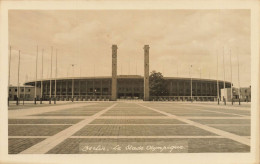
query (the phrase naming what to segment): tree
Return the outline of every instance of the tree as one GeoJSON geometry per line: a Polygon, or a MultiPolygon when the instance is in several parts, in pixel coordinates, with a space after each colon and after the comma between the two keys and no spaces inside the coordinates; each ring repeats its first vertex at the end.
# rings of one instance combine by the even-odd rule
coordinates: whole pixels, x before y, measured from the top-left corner
{"type": "Polygon", "coordinates": [[[149,79],[150,91],[150,95],[153,96],[166,96],[168,95],[168,91],[166,87],[167,86],[166,81],[163,77],[162,73],[154,71],[153,70],[150,74],[149,79]]]}

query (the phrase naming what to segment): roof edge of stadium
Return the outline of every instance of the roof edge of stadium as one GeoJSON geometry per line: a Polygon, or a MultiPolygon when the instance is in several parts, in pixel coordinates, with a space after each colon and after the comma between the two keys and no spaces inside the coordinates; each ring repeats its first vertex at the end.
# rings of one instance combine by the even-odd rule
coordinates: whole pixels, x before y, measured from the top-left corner
{"type": "MultiPolygon", "coordinates": [[[[37,81],[41,81],[58,80],[68,80],[77,79],[75,80],[84,79],[110,79],[113,77],[111,76],[97,76],[93,77],[94,76],[90,77],[65,77],[57,78],[39,79],[37,81]]],[[[117,75],[117,78],[120,79],[129,79],[133,78],[138,79],[143,79],[144,77],[140,75],[117,75]]],[[[167,80],[174,79],[182,79],[184,80],[191,79],[190,77],[165,77],[163,78],[167,80]]],[[[193,78],[192,79],[192,80],[196,80],[211,81],[216,81],[218,80],[213,79],[193,78]]],[[[34,81],[27,81],[24,83],[31,83],[36,82],[34,81]]],[[[219,80],[219,82],[223,82],[223,80],[219,80]]],[[[225,82],[229,83],[231,82],[227,81],[225,82]]]]}

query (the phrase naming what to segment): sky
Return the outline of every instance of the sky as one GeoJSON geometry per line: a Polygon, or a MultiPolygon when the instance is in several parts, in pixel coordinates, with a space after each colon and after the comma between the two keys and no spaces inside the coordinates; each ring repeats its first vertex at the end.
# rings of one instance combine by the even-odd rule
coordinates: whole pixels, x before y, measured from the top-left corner
{"type": "Polygon", "coordinates": [[[118,45],[118,75],[143,75],[144,69],[144,45],[150,45],[150,72],[153,70],[160,72],[166,77],[187,77],[209,79],[215,79],[232,81],[236,88],[240,80],[240,87],[247,87],[251,85],[250,14],[250,10],[51,10],[9,10],[9,43],[11,47],[11,70],[10,83],[17,86],[18,72],[18,53],[20,49],[20,83],[36,79],[36,67],[37,45],[38,47],[38,56],[37,79],[55,77],[56,67],[56,53],[57,55],[57,77],[60,78],[64,77],[111,76],[112,48],[112,44],[118,45]],[[52,67],[52,74],[51,71],[51,50],[53,46],[52,67]],[[43,64],[43,74],[42,71],[42,62],[43,64]]]}

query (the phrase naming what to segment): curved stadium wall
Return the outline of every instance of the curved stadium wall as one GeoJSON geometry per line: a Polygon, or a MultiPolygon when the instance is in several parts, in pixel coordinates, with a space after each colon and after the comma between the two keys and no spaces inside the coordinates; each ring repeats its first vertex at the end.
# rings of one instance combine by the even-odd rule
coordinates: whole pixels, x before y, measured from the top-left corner
{"type": "MultiPolygon", "coordinates": [[[[105,76],[101,77],[86,77],[64,78],[56,78],[56,99],[65,101],[71,100],[72,96],[75,101],[107,100],[110,100],[111,92],[111,76],[105,76]]],[[[142,76],[134,75],[118,75],[117,78],[117,99],[143,99],[144,93],[144,80],[142,76]]],[[[165,77],[166,82],[167,86],[168,94],[158,97],[150,95],[150,100],[167,100],[172,101],[181,100],[179,101],[189,100],[191,97],[191,79],[187,78],[165,77]]],[[[205,101],[212,101],[216,100],[217,96],[217,80],[207,79],[203,79],[194,78],[192,81],[192,96],[194,100],[205,101]]],[[[40,89],[42,84],[42,95],[43,100],[48,100],[55,97],[55,79],[44,79],[36,82],[37,88],[40,89]],[[51,84],[51,95],[50,92],[50,82],[51,84]]],[[[224,86],[224,82],[219,80],[219,94],[221,93],[220,91],[224,86]]],[[[25,85],[35,86],[35,81],[25,82],[25,85]]],[[[231,83],[229,82],[225,82],[225,87],[230,89],[231,83]]],[[[37,95],[37,100],[40,100],[40,95],[41,94],[37,95]]]]}

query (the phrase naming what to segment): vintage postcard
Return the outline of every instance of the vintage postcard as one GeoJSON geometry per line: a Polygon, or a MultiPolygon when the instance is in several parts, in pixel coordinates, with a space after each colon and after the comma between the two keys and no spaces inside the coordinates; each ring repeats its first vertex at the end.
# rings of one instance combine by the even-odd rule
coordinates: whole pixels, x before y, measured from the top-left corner
{"type": "Polygon", "coordinates": [[[226,2],[222,1],[132,1],[1,1],[1,8],[1,120],[0,163],[107,163],[219,163],[259,163],[259,157],[259,6],[259,1],[245,1],[226,2]]]}

